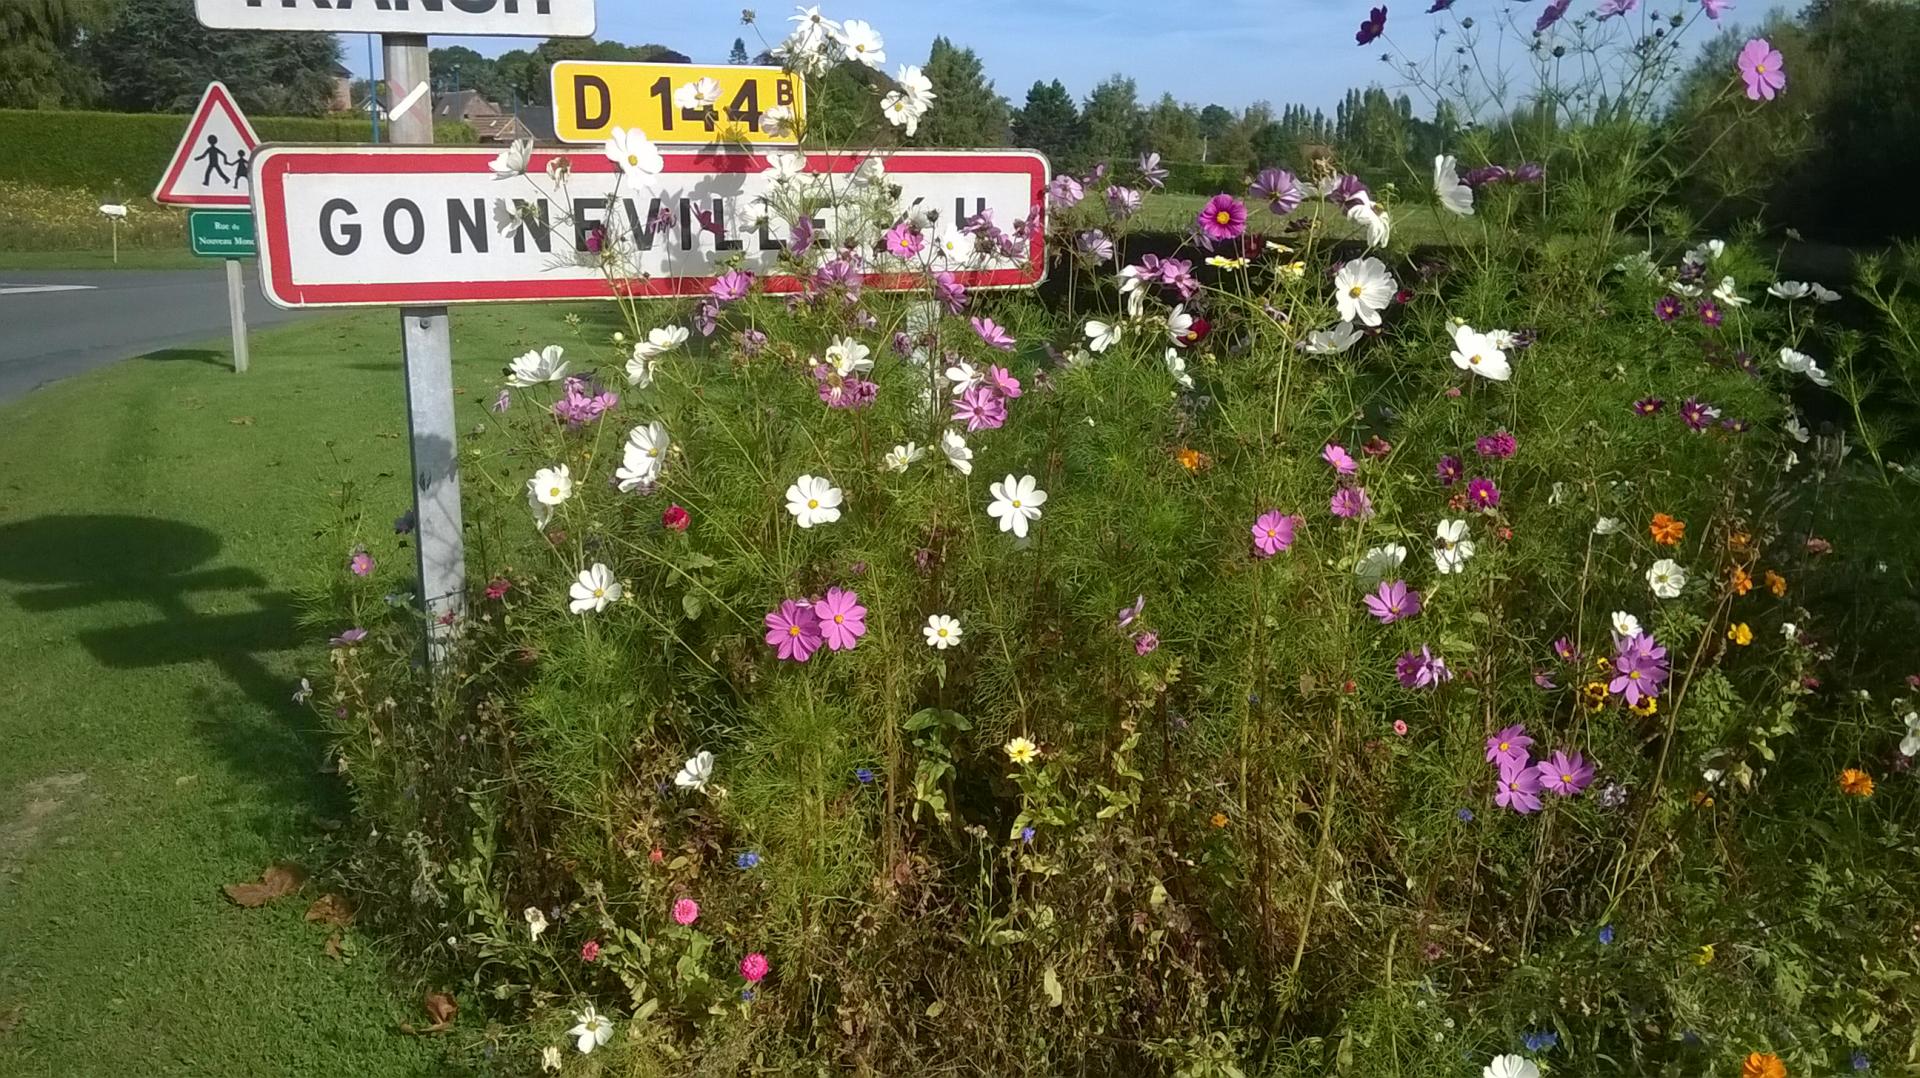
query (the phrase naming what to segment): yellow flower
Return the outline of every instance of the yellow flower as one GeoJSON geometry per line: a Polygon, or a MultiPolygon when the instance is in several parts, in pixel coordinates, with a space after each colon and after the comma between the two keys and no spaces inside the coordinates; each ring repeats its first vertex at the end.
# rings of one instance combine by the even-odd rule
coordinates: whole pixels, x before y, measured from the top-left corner
{"type": "Polygon", "coordinates": [[[1208,265],[1227,270],[1236,270],[1244,268],[1249,264],[1249,259],[1218,256],[1211,256],[1205,260],[1208,265]]]}
{"type": "Polygon", "coordinates": [[[1701,946],[1694,954],[1691,959],[1696,966],[1705,966],[1713,962],[1716,954],[1714,944],[1708,943],[1701,946]]]}
{"type": "Polygon", "coordinates": [[[1849,768],[1842,771],[1838,779],[1839,788],[1847,795],[1865,798],[1871,797],[1875,788],[1874,780],[1867,772],[1854,768],[1849,768]]]}
{"type": "Polygon", "coordinates": [[[1584,702],[1589,711],[1597,712],[1605,706],[1609,696],[1607,683],[1599,681],[1588,682],[1582,689],[1581,694],[1584,702]]]}
{"type": "Polygon", "coordinates": [[[1747,623],[1741,622],[1730,626],[1727,633],[1728,638],[1737,645],[1743,647],[1751,644],[1753,637],[1752,631],[1747,623]]]}
{"type": "Polygon", "coordinates": [[[1211,458],[1206,454],[1188,447],[1181,447],[1175,454],[1177,460],[1187,471],[1196,473],[1211,464],[1211,458]]]}
{"type": "Polygon", "coordinates": [[[1015,737],[1005,744],[1004,749],[1012,762],[1023,766],[1037,759],[1040,755],[1040,748],[1032,741],[1024,737],[1015,737]]]}
{"type": "Polygon", "coordinates": [[[1225,814],[1216,812],[1211,818],[1210,822],[1213,827],[1217,829],[1223,829],[1228,825],[1229,819],[1225,814]]]}
{"type": "Polygon", "coordinates": [[[1306,264],[1302,261],[1294,261],[1281,267],[1281,274],[1284,278],[1294,280],[1304,279],[1306,272],[1306,264]]]}
{"type": "Polygon", "coordinates": [[[1649,717],[1657,713],[1658,707],[1658,697],[1651,695],[1643,695],[1639,703],[1629,706],[1630,710],[1643,717],[1649,717]]]}

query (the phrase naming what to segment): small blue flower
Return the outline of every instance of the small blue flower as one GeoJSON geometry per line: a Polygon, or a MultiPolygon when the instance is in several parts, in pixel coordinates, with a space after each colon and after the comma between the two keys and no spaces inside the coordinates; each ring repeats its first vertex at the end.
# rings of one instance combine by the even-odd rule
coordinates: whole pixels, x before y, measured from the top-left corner
{"type": "Polygon", "coordinates": [[[856,780],[863,785],[868,785],[874,782],[875,775],[872,769],[865,767],[856,768],[855,775],[856,780]]]}
{"type": "Polygon", "coordinates": [[[1463,822],[1471,822],[1475,819],[1475,815],[1470,808],[1462,807],[1456,813],[1457,818],[1463,822]]]}
{"type": "Polygon", "coordinates": [[[1855,1049],[1852,1054],[1850,1062],[1852,1067],[1855,1071],[1865,1071],[1871,1066],[1870,1059],[1863,1050],[1855,1049]]]}
{"type": "Polygon", "coordinates": [[[755,997],[755,991],[751,988],[742,988],[740,996],[743,1002],[751,1002],[755,997]]]}
{"type": "Polygon", "coordinates": [[[743,870],[749,870],[759,865],[761,860],[760,855],[754,851],[744,851],[736,857],[736,866],[743,870]]]}
{"type": "Polygon", "coordinates": [[[1555,1047],[1558,1042],[1557,1032],[1546,1030],[1529,1032],[1524,1035],[1523,1043],[1527,1050],[1535,1052],[1548,1051],[1555,1047]]]}
{"type": "Polygon", "coordinates": [[[1603,945],[1611,945],[1614,941],[1615,935],[1613,926],[1610,923],[1601,927],[1598,932],[1598,940],[1603,945]]]}
{"type": "Polygon", "coordinates": [[[1033,841],[1035,834],[1035,830],[1032,826],[1022,827],[1021,834],[1021,839],[1023,843],[1029,844],[1033,841]]]}

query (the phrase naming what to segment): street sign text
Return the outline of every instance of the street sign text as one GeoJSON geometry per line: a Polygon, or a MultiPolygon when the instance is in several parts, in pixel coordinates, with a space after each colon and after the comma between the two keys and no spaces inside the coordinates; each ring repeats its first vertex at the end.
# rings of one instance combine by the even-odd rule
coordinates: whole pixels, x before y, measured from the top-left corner
{"type": "Polygon", "coordinates": [[[566,143],[596,143],[606,140],[614,127],[643,131],[652,142],[667,144],[745,143],[755,145],[792,145],[796,140],[791,121],[779,136],[765,134],[760,123],[767,110],[779,106],[802,121],[805,114],[804,80],[777,67],[718,66],[561,60],[552,65],[550,74],[556,136],[566,143]],[[705,77],[718,89],[712,108],[689,108],[675,93],[705,77]]]}
{"type": "Polygon", "coordinates": [[[219,29],[298,30],[343,33],[586,37],[595,33],[595,0],[358,0],[212,0],[196,0],[197,15],[203,26],[219,29]]]}
{"type": "Polygon", "coordinates": [[[190,247],[192,254],[203,257],[250,258],[256,255],[255,230],[252,215],[245,211],[196,211],[188,213],[190,247]]]}

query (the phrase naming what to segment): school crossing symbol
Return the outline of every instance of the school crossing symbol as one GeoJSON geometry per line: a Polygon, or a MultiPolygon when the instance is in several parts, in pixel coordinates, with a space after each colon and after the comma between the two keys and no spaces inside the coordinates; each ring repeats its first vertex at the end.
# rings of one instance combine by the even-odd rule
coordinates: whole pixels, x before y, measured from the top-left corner
{"type": "Polygon", "coordinates": [[[216,80],[208,86],[152,198],[157,203],[209,208],[214,207],[249,208],[251,199],[252,158],[259,139],[224,85],[216,80]]]}

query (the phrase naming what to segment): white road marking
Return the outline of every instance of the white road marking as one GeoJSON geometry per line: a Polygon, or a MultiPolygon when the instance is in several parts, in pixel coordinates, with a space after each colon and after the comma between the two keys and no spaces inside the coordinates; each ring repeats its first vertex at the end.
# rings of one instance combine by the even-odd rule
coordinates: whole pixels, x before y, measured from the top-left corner
{"type": "Polygon", "coordinates": [[[27,286],[10,286],[0,285],[0,296],[66,292],[90,290],[97,290],[97,286],[81,285],[49,285],[27,286]]]}

